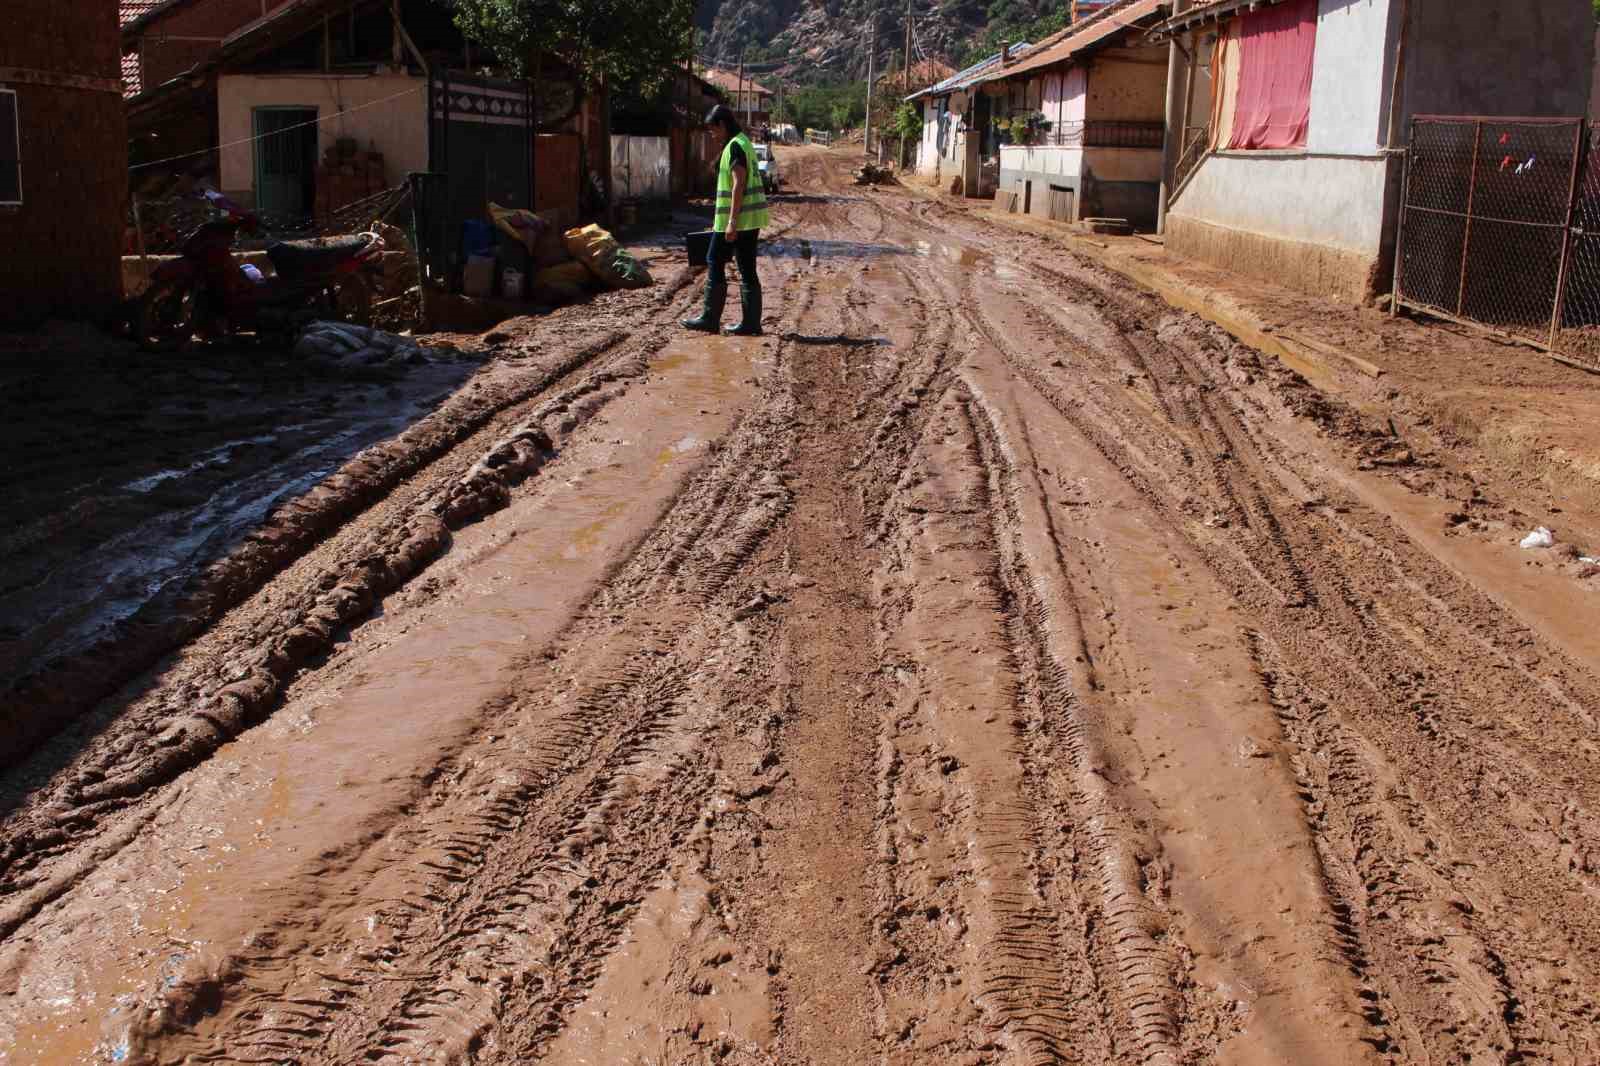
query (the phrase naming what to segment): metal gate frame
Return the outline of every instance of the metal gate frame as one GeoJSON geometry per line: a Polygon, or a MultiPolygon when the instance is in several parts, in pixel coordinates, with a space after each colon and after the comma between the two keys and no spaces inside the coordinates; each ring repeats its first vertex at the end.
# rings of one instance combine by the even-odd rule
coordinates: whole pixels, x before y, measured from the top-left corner
{"type": "MultiPolygon", "coordinates": [[[[1571,266],[1575,241],[1586,234],[1573,222],[1578,208],[1580,173],[1585,175],[1592,149],[1591,125],[1583,118],[1513,117],[1469,115],[1416,115],[1412,120],[1402,188],[1390,311],[1397,313],[1402,307],[1530,344],[1585,369],[1597,369],[1557,353],[1572,276],[1571,266]],[[1538,134],[1558,155],[1565,168],[1543,185],[1544,199],[1540,204],[1495,189],[1497,213],[1484,208],[1479,197],[1515,157],[1505,154],[1498,169],[1485,156],[1485,128],[1500,131],[1503,144],[1514,128],[1538,134]],[[1464,174],[1444,172],[1443,183],[1454,184],[1464,178],[1465,203],[1459,208],[1424,202],[1418,187],[1418,168],[1429,155],[1420,149],[1419,134],[1441,126],[1472,127],[1471,162],[1464,174]],[[1438,297],[1451,294],[1433,291],[1431,301],[1407,286],[1406,265],[1410,254],[1428,255],[1425,237],[1419,230],[1422,217],[1438,222],[1448,233],[1459,222],[1460,238],[1435,254],[1449,257],[1442,266],[1455,266],[1454,307],[1441,306],[1438,297]],[[1554,271],[1547,297],[1530,290],[1530,274],[1549,276],[1550,263],[1541,258],[1506,264],[1481,251],[1474,261],[1473,231],[1497,227],[1504,245],[1516,252],[1532,231],[1556,231],[1559,246],[1554,251],[1554,271]],[[1498,295],[1498,308],[1539,309],[1539,318],[1516,323],[1514,314],[1470,313],[1474,305],[1494,304],[1498,295]],[[1548,300],[1548,315],[1541,309],[1548,300]]],[[[1533,152],[1512,171],[1514,177],[1533,172],[1539,157],[1533,152]]],[[[1435,270],[1433,282],[1450,279],[1435,270]]]]}

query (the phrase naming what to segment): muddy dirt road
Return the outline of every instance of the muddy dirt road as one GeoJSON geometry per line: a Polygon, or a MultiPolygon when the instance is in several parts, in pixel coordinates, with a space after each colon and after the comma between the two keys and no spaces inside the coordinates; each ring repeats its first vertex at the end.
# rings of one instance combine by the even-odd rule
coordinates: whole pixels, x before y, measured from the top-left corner
{"type": "Polygon", "coordinates": [[[1219,333],[1055,247],[900,191],[847,187],[848,159],[802,150],[785,163],[800,193],[781,200],[766,253],[767,338],[704,338],[673,327],[698,295],[686,270],[622,309],[515,332],[480,374],[521,365],[523,386],[338,521],[196,637],[6,776],[0,908],[0,1050],[10,1062],[510,1063],[1592,1063],[1600,1060],[1600,648],[1588,571],[1571,558],[1531,567],[1509,537],[1516,500],[1219,333]]]}

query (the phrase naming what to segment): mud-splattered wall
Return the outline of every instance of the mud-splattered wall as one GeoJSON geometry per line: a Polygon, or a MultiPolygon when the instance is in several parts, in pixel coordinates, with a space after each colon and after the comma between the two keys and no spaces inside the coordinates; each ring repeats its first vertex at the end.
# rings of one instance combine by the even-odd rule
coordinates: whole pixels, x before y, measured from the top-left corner
{"type": "Polygon", "coordinates": [[[6,28],[0,35],[0,87],[16,92],[22,203],[0,208],[0,324],[19,324],[51,317],[93,318],[110,312],[120,297],[120,264],[127,182],[126,124],[121,92],[118,19],[115,5],[101,0],[6,0],[6,28]]]}

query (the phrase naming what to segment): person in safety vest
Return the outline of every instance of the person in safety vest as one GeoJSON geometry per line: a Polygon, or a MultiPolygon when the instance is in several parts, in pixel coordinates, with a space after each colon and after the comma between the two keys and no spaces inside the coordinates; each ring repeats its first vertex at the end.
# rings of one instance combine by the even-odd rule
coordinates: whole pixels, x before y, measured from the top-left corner
{"type": "Polygon", "coordinates": [[[754,336],[761,335],[762,293],[755,263],[760,230],[770,222],[763,182],[756,175],[756,151],[731,109],[719,104],[708,113],[706,122],[715,137],[722,140],[715,216],[708,255],[708,275],[703,310],[699,316],[682,320],[683,327],[718,333],[727,293],[726,266],[730,257],[736,259],[741,283],[741,323],[727,330],[730,335],[754,336]]]}

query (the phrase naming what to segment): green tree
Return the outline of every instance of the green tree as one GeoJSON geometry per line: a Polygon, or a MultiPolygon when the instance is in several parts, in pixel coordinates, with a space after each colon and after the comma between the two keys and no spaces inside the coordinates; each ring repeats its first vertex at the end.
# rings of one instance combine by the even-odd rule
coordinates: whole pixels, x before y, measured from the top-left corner
{"type": "MultiPolygon", "coordinates": [[[[984,32],[973,39],[958,61],[957,67],[968,66],[1000,51],[1004,45],[1022,42],[1037,43],[1043,38],[1065,27],[1070,17],[1070,5],[1063,3],[1039,5],[1022,0],[994,0],[988,7],[988,24],[984,32]]],[[[1600,0],[1593,1],[1600,6],[1600,0]]]]}
{"type": "Polygon", "coordinates": [[[684,61],[689,49],[695,0],[453,0],[456,24],[468,38],[491,49],[507,68],[522,74],[536,49],[562,58],[594,84],[603,78],[614,84],[626,84],[647,95],[669,79],[670,70],[684,61]]]}
{"type": "Polygon", "coordinates": [[[920,108],[914,103],[903,103],[895,114],[890,128],[892,132],[905,139],[907,143],[914,143],[921,139],[924,123],[920,108]]]}
{"type": "Polygon", "coordinates": [[[864,82],[801,86],[785,93],[782,107],[777,113],[780,120],[793,123],[799,128],[842,129],[859,125],[864,114],[864,82]]]}

